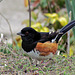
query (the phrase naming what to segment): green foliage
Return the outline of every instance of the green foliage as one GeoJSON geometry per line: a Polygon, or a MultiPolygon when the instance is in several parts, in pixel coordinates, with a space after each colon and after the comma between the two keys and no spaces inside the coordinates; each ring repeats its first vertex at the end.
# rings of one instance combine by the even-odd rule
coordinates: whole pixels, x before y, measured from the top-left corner
{"type": "MultiPolygon", "coordinates": [[[[47,4],[47,0],[40,0],[40,6],[43,8],[47,7],[48,3],[47,4]]],[[[52,0],[48,0],[50,1],[52,0]]]]}
{"type": "Polygon", "coordinates": [[[35,9],[39,7],[38,6],[40,7],[43,13],[44,12],[49,12],[50,13],[59,11],[61,7],[62,8],[65,7],[65,0],[30,0],[34,3],[35,3],[36,6],[37,4],[37,7],[33,6],[35,9]]]}
{"type": "Polygon", "coordinates": [[[40,71],[38,72],[43,74],[43,71],[40,71]]]}
{"type": "Polygon", "coordinates": [[[3,49],[2,47],[0,50],[1,53],[2,51],[5,55],[7,53],[8,54],[11,52],[7,49],[5,48],[3,49]]]}
{"type": "MultiPolygon", "coordinates": [[[[45,20],[46,24],[45,22],[46,25],[50,23],[52,24],[52,28],[53,26],[55,30],[62,28],[63,26],[67,25],[68,22],[66,18],[65,17],[61,17],[57,15],[59,14],[55,13],[50,14],[52,13],[45,13],[47,14],[43,14],[48,18],[45,19],[46,21],[45,20]]],[[[48,28],[50,26],[49,24],[48,28]]]]}
{"type": "Polygon", "coordinates": [[[58,4],[60,8],[64,7],[65,1],[66,0],[57,0],[57,6],[58,4]]]}
{"type": "Polygon", "coordinates": [[[73,16],[75,20],[75,0],[72,0],[72,6],[73,16]]]}
{"type": "Polygon", "coordinates": [[[38,13],[31,12],[31,14],[32,18],[36,21],[38,17],[38,13]]]}
{"type": "MultiPolygon", "coordinates": [[[[69,17],[70,17],[69,13],[71,10],[71,16],[72,14],[71,19],[71,20],[75,20],[75,0],[65,0],[66,5],[69,17]]],[[[73,30],[74,38],[75,36],[75,28],[74,26],[73,30]]]]}
{"type": "MultiPolygon", "coordinates": [[[[75,0],[72,0],[72,6],[73,16],[73,20],[75,20],[75,0]]],[[[74,38],[75,36],[75,28],[74,26],[73,30],[74,38]]]]}

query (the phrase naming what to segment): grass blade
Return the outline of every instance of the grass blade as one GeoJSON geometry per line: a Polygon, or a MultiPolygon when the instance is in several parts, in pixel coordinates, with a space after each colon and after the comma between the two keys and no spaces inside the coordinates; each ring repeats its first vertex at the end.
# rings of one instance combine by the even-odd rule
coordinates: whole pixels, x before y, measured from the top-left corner
{"type": "MultiPolygon", "coordinates": [[[[75,20],[75,0],[72,0],[72,6],[73,16],[73,20],[75,20]]],[[[75,36],[75,28],[74,26],[73,30],[74,38],[75,36]]]]}

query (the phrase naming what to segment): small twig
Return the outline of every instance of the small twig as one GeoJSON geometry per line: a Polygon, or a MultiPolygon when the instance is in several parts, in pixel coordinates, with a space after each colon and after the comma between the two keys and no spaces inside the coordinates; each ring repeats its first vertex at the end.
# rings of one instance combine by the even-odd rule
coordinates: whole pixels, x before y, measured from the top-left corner
{"type": "MultiPolygon", "coordinates": [[[[69,56],[70,46],[70,31],[68,31],[67,40],[67,53],[69,56]]],[[[71,20],[71,10],[69,13],[69,23],[71,20]]]]}
{"type": "Polygon", "coordinates": [[[29,27],[31,27],[31,11],[30,4],[30,0],[28,0],[29,6],[29,27]]]}
{"type": "Polygon", "coordinates": [[[0,14],[6,21],[8,23],[11,34],[12,40],[13,42],[13,35],[12,31],[11,26],[8,20],[5,16],[0,13],[0,14]]]}
{"type": "Polygon", "coordinates": [[[50,12],[52,13],[52,10],[50,4],[51,4],[49,0],[47,3],[48,3],[48,7],[50,12]]]}

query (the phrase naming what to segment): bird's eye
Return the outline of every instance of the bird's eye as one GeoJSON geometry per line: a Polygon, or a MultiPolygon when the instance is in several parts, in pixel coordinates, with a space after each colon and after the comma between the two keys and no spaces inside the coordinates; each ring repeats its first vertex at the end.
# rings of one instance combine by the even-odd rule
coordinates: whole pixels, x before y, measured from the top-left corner
{"type": "Polygon", "coordinates": [[[28,30],[26,33],[25,31],[25,35],[28,35],[29,34],[28,30]]]}

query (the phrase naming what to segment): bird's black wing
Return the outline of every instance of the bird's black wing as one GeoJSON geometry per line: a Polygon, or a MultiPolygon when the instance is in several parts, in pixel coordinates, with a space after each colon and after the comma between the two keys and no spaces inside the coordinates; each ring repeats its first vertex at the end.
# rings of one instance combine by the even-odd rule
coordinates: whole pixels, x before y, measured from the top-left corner
{"type": "Polygon", "coordinates": [[[48,33],[44,32],[39,32],[40,34],[40,40],[39,38],[38,42],[42,42],[43,43],[47,41],[48,41],[52,42],[53,38],[54,40],[56,36],[57,36],[58,32],[50,32],[52,33],[46,32],[48,33]]]}
{"type": "Polygon", "coordinates": [[[72,21],[62,28],[61,27],[60,31],[53,32],[49,34],[50,33],[40,32],[41,37],[40,37],[39,41],[44,42],[48,41],[52,42],[56,41],[58,43],[59,40],[64,34],[75,26],[75,20],[72,21]]]}

